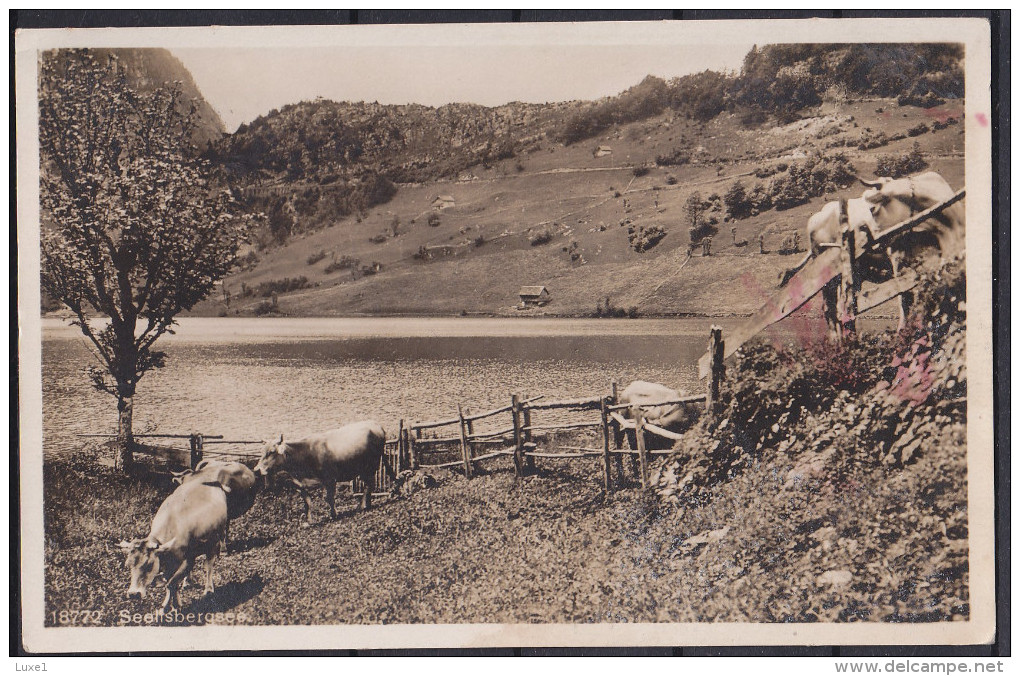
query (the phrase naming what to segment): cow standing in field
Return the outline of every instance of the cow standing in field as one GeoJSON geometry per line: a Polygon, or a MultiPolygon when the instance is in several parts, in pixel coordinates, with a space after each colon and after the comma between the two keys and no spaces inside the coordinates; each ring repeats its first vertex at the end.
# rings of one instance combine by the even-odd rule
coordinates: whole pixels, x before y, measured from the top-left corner
{"type": "Polygon", "coordinates": [[[371,421],[363,421],[291,442],[284,442],[282,434],[277,442],[267,444],[254,471],[257,476],[267,476],[275,471],[284,470],[298,488],[305,503],[304,526],[310,525],[311,504],[308,488],[320,483],[325,489],[325,499],[330,511],[330,519],[336,519],[335,498],[336,483],[360,478],[364,485],[363,508],[367,511],[371,505],[371,496],[375,486],[375,477],[384,450],[385,432],[379,424],[371,421]]]}
{"type": "Polygon", "coordinates": [[[173,482],[182,485],[197,481],[201,483],[219,483],[227,495],[228,525],[224,535],[224,553],[226,553],[229,527],[229,521],[238,518],[248,512],[254,504],[258,489],[258,480],[254,472],[242,463],[205,460],[197,465],[195,469],[174,474],[173,482]]]}
{"type": "MultiPolygon", "coordinates": [[[[806,256],[793,267],[782,274],[781,285],[785,283],[812,258],[828,248],[841,246],[843,221],[854,231],[856,249],[859,253],[883,230],[907,220],[915,215],[952,197],[955,192],[942,176],[934,172],[927,172],[918,176],[895,179],[884,177],[871,181],[859,180],[868,188],[860,198],[828,203],[809,219],[807,226],[809,250],[806,256]]],[[[884,255],[878,252],[866,253],[858,258],[864,281],[880,283],[898,275],[900,268],[926,256],[930,251],[938,251],[943,258],[955,255],[963,249],[965,233],[965,212],[962,203],[956,203],[895,239],[885,250],[884,255]]],[[[836,315],[837,279],[822,288],[825,305],[825,316],[831,335],[837,335],[839,322],[836,315]]],[[[911,299],[908,293],[900,294],[900,329],[904,326],[911,299]]]]}
{"type": "Polygon", "coordinates": [[[208,482],[192,481],[181,485],[163,501],[153,519],[148,537],[118,543],[127,553],[127,565],[131,574],[128,598],[145,598],[147,587],[161,571],[167,579],[166,594],[163,604],[164,611],[181,608],[179,590],[200,555],[206,555],[206,574],[205,594],[214,592],[212,569],[225,537],[228,519],[226,488],[217,481],[208,482]]]}
{"type": "MultiPolygon", "coordinates": [[[[678,433],[686,431],[698,420],[703,406],[696,403],[640,407],[645,421],[673,432],[678,433]]],[[[687,395],[661,384],[638,380],[629,384],[619,395],[619,404],[632,404],[631,408],[624,409],[627,418],[635,420],[638,405],[678,400],[687,395]]],[[[650,450],[669,449],[674,442],[650,432],[644,432],[645,447],[650,450]]],[[[632,449],[637,448],[635,429],[627,430],[628,440],[632,449]]]]}

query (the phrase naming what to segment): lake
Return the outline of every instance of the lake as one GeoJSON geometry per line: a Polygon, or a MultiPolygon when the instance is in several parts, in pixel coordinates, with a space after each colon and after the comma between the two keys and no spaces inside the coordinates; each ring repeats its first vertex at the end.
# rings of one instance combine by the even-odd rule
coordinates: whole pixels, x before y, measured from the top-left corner
{"type": "MultiPolygon", "coordinates": [[[[446,318],[184,318],[173,334],[157,343],[168,353],[167,367],[149,373],[141,380],[135,399],[135,432],[224,434],[229,438],[266,439],[281,434],[291,438],[363,418],[375,418],[394,436],[399,419],[423,421],[455,416],[458,403],[475,412],[508,405],[512,393],[561,398],[609,393],[613,381],[623,384],[641,378],[699,392],[695,363],[706,348],[710,326],[714,323],[731,330],[741,319],[638,319],[634,320],[446,318]]],[[[83,370],[93,359],[82,334],[59,319],[42,320],[44,455],[59,455],[82,446],[77,434],[114,432],[117,414],[113,397],[93,391],[83,370]]]]}

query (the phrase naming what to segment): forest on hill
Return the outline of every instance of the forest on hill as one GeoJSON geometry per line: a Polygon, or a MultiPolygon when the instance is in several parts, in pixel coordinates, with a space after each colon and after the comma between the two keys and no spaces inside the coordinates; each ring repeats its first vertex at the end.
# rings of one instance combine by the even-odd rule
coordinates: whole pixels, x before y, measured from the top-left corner
{"type": "Polygon", "coordinates": [[[902,105],[934,106],[963,95],[962,47],[954,44],[800,44],[756,46],[746,55],[740,73],[701,72],[667,80],[652,76],[616,96],[597,101],[542,104],[511,103],[493,108],[457,102],[439,107],[317,100],[291,104],[255,119],[209,147],[206,157],[224,168],[231,183],[245,196],[251,209],[269,214],[269,230],[260,238],[263,246],[282,243],[294,232],[317,229],[330,222],[387,203],[397,191],[394,184],[427,182],[456,176],[476,165],[486,167],[540,148],[543,142],[574,144],[593,137],[615,125],[644,120],[670,110],[698,122],[707,122],[723,112],[738,113],[746,127],[791,123],[805,109],[819,104],[827,93],[845,97],[897,97],[902,105]]]}

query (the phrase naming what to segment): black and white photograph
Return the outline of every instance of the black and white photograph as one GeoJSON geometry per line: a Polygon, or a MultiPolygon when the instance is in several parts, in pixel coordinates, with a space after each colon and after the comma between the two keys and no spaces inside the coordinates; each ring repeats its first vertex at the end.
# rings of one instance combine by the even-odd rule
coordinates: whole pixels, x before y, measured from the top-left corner
{"type": "Polygon", "coordinates": [[[28,651],[271,650],[533,646],[983,644],[995,635],[992,349],[991,67],[988,22],[958,18],[444,25],[26,30],[16,36],[18,287],[22,633],[28,651]]]}

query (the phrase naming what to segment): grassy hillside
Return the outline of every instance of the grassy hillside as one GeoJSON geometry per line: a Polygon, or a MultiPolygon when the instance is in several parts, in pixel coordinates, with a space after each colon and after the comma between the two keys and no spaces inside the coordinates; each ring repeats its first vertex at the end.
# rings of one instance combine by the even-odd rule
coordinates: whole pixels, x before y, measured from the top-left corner
{"type": "Polygon", "coordinates": [[[929,167],[942,173],[955,188],[963,186],[963,127],[945,122],[963,115],[962,101],[928,109],[881,99],[851,102],[829,101],[802,113],[805,118],[783,126],[749,126],[735,113],[724,113],[707,122],[696,122],[669,110],[646,120],[613,126],[589,141],[567,145],[544,139],[512,158],[473,165],[452,179],[400,185],[393,199],[364,213],[334,220],[319,231],[297,235],[285,244],[252,255],[258,262],[224,281],[231,302],[221,293],[196,308],[198,315],[249,314],[270,309],[272,288],[278,292],[275,312],[292,315],[419,314],[524,314],[514,310],[520,285],[547,285],[554,300],[540,312],[567,315],[589,314],[607,295],[615,307],[636,307],[642,314],[725,314],[753,312],[776,286],[778,274],[804,254],[778,253],[786,236],[803,229],[808,217],[831,198],[860,196],[862,187],[848,183],[786,210],[769,208],[756,215],[733,220],[721,201],[705,211],[704,218],[717,220],[710,256],[702,258],[700,249],[687,261],[690,221],[684,205],[696,190],[705,201],[714,194],[723,197],[738,180],[750,191],[758,183],[765,189],[811,159],[842,154],[859,175],[872,176],[884,156],[908,156],[916,142],[929,167]],[[654,247],[639,253],[630,245],[628,227],[638,231],[657,226],[666,234],[654,247]],[[439,210],[432,207],[438,196],[453,197],[453,205],[439,210]],[[280,291],[285,279],[298,280],[291,291],[280,291]],[[758,235],[764,235],[767,254],[758,253],[758,235]],[[612,152],[597,157],[597,147],[606,146],[612,152]],[[682,164],[656,164],[673,157],[682,164]]]}

